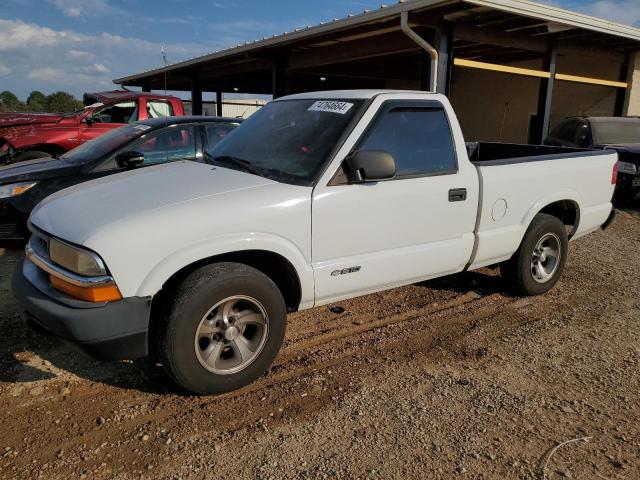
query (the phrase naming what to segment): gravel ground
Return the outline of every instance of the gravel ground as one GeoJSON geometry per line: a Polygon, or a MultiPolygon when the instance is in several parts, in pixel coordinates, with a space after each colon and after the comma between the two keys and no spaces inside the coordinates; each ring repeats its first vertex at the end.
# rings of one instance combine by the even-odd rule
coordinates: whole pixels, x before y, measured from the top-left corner
{"type": "Polygon", "coordinates": [[[609,229],[573,243],[564,277],[555,290],[539,298],[509,297],[495,270],[481,270],[339,303],[343,310],[324,307],[290,316],[286,344],[270,373],[242,391],[211,398],[192,398],[172,385],[157,366],[147,361],[96,363],[66,344],[27,329],[9,289],[9,276],[20,257],[20,250],[0,249],[0,403],[4,410],[0,428],[0,478],[158,478],[162,479],[193,478],[454,478],[485,479],[523,478],[640,479],[640,212],[628,208],[609,229]]]}

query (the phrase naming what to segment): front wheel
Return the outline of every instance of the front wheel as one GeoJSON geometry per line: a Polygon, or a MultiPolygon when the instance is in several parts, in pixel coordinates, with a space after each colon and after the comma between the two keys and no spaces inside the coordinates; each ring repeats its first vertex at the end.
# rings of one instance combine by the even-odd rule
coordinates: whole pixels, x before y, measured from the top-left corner
{"type": "Polygon", "coordinates": [[[520,294],[529,296],[542,294],[553,288],[558,281],[562,273],[566,262],[568,251],[568,238],[565,226],[557,217],[545,214],[538,214],[534,218],[526,233],[519,249],[510,260],[501,265],[501,273],[510,286],[520,294]]]}
{"type": "Polygon", "coordinates": [[[186,278],[179,287],[159,328],[160,352],[161,360],[169,375],[182,387],[194,393],[204,395],[228,392],[249,384],[267,371],[280,349],[286,328],[286,307],[282,294],[276,285],[263,273],[246,265],[234,263],[219,263],[200,268],[186,278]]]}

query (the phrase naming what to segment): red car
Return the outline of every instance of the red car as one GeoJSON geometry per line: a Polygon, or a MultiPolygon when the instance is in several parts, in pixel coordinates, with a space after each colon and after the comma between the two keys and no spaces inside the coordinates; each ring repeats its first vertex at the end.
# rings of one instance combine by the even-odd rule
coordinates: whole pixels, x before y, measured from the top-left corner
{"type": "Polygon", "coordinates": [[[19,113],[0,113],[0,164],[12,163],[44,157],[59,155],[122,125],[152,118],[171,116],[185,116],[184,108],[181,100],[177,97],[161,95],[144,92],[116,91],[84,94],[85,108],[77,112],[63,114],[19,113]]]}

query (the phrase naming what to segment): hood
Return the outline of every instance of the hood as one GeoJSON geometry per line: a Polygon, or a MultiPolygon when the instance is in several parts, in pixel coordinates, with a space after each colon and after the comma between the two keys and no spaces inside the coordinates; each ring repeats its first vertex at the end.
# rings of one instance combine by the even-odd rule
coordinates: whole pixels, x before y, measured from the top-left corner
{"type": "Polygon", "coordinates": [[[0,185],[24,181],[41,180],[69,175],[79,170],[81,165],[50,157],[21,162],[0,167],[0,185]]]}
{"type": "Polygon", "coordinates": [[[93,235],[116,224],[145,222],[167,209],[206,198],[219,197],[232,193],[278,183],[268,179],[242,172],[192,161],[182,161],[124,172],[74,186],[56,193],[47,198],[34,209],[30,220],[37,227],[49,233],[77,244],[83,244],[93,235]]]}
{"type": "Polygon", "coordinates": [[[0,128],[5,127],[12,127],[24,125],[29,125],[51,123],[56,123],[66,116],[61,114],[41,113],[27,113],[17,112],[15,113],[0,113],[0,128]]]}

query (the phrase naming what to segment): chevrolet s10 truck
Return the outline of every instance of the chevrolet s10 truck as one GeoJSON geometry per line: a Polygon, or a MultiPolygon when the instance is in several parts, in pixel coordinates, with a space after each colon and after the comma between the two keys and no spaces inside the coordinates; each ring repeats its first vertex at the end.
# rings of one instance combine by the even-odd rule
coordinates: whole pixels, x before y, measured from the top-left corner
{"type": "Polygon", "coordinates": [[[275,100],[256,113],[205,154],[211,163],[181,162],[155,166],[78,185],[46,198],[30,217],[31,239],[13,278],[14,291],[30,317],[49,332],[74,342],[99,359],[126,359],[153,354],[177,383],[195,394],[221,393],[242,387],[265,373],[278,353],[284,337],[288,313],[454,273],[499,264],[511,288],[524,295],[542,294],[552,288],[562,273],[568,254],[568,242],[601,228],[613,217],[611,200],[616,182],[617,156],[615,152],[490,143],[466,144],[452,107],[444,96],[421,92],[385,91],[343,91],[299,94],[275,100]]]}

